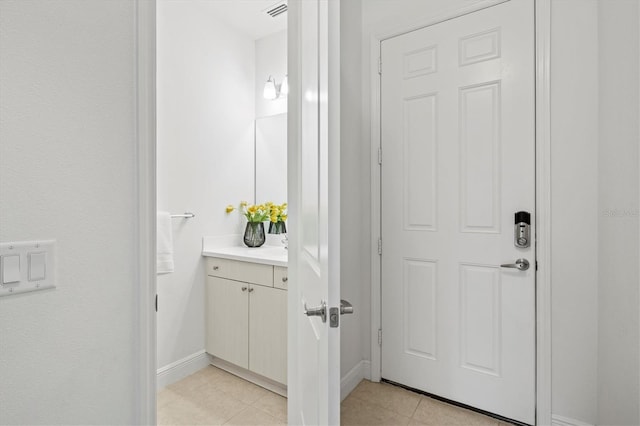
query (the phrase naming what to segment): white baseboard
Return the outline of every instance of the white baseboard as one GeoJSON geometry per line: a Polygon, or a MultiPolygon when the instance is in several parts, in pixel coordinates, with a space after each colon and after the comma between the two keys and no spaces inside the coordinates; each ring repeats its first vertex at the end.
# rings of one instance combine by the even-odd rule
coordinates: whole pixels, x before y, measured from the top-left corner
{"type": "Polygon", "coordinates": [[[561,416],[553,414],[552,415],[552,426],[594,426],[592,425],[579,420],[568,418],[561,416]]]}
{"type": "MultiPolygon", "coordinates": [[[[228,363],[215,357],[211,357],[202,350],[161,368],[157,370],[157,390],[160,390],[167,386],[184,378],[206,367],[210,364],[223,369],[286,397],[286,387],[228,363]]],[[[371,376],[370,371],[370,361],[366,360],[362,360],[351,369],[341,380],[341,400],[347,397],[363,379],[370,380],[371,376]]],[[[567,423],[558,423],[558,426],[573,426],[573,424],[567,423]]],[[[583,423],[575,423],[575,426],[587,426],[583,423]]]]}
{"type": "Polygon", "coordinates": [[[182,379],[208,366],[210,362],[207,354],[202,350],[172,363],[157,370],[157,389],[158,391],[169,385],[182,379]]]}
{"type": "Polygon", "coordinates": [[[287,386],[277,382],[230,363],[214,356],[209,356],[209,363],[212,365],[228,372],[282,396],[287,397],[287,386]]]}
{"type": "Polygon", "coordinates": [[[357,386],[361,380],[365,379],[370,380],[371,376],[371,368],[369,360],[362,360],[348,372],[341,380],[341,400],[344,400],[357,386]]]}

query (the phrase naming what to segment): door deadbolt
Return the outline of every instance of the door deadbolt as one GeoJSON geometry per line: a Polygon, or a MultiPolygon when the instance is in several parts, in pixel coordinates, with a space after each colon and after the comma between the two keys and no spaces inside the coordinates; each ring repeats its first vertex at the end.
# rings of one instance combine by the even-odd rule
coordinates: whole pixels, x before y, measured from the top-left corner
{"type": "Polygon", "coordinates": [[[334,307],[330,308],[329,318],[330,320],[330,327],[335,328],[339,326],[340,320],[340,315],[353,314],[354,310],[352,305],[348,300],[341,299],[340,303],[340,307],[334,307]]]}
{"type": "Polygon", "coordinates": [[[525,211],[520,211],[515,213],[514,226],[514,245],[519,248],[528,248],[530,245],[530,226],[531,222],[530,213],[525,211]]]}

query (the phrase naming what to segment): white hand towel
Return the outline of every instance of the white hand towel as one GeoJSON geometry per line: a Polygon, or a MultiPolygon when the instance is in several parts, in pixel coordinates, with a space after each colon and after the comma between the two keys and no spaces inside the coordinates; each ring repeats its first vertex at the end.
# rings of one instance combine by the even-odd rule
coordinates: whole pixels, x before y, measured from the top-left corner
{"type": "Polygon", "coordinates": [[[172,235],[172,226],[170,214],[167,212],[157,212],[157,274],[171,273],[174,272],[173,248],[172,235]]]}

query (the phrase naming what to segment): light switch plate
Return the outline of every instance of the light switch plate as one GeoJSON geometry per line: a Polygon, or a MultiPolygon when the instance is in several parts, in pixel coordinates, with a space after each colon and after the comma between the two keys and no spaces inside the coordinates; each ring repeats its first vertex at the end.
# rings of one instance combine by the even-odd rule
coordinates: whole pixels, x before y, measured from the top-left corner
{"type": "Polygon", "coordinates": [[[0,269],[0,297],[23,293],[55,288],[55,240],[44,240],[42,241],[29,241],[0,243],[0,269]],[[15,268],[16,258],[20,268],[15,268]],[[7,260],[7,267],[12,269],[4,270],[5,266],[7,260]]]}

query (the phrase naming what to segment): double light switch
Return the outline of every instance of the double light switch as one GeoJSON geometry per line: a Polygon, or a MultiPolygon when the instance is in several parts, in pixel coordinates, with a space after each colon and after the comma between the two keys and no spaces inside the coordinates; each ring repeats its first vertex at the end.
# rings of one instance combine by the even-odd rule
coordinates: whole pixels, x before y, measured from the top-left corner
{"type": "Polygon", "coordinates": [[[55,241],[48,241],[39,241],[0,243],[0,296],[22,293],[55,287],[53,270],[55,241]]]}

